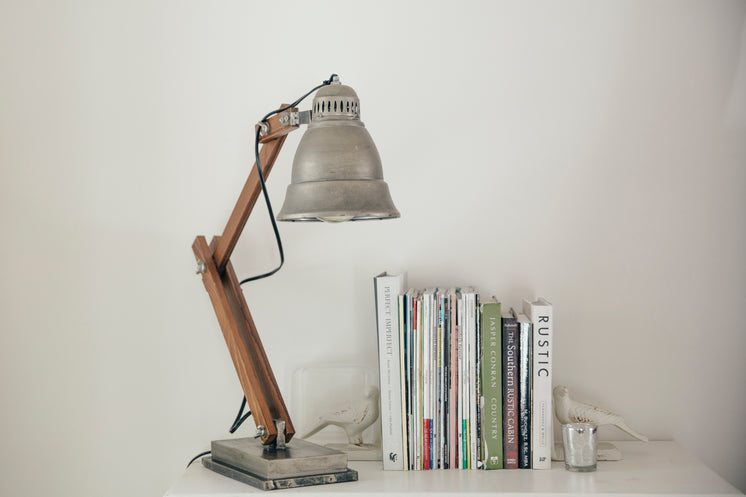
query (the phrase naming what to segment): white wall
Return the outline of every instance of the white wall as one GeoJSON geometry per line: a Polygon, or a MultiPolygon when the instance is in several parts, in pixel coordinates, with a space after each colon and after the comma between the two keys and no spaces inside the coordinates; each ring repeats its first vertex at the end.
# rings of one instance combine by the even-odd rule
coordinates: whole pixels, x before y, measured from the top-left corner
{"type": "MultiPolygon", "coordinates": [[[[193,272],[192,239],[220,232],[251,164],[253,123],[278,104],[292,100],[335,71],[361,95],[363,120],[377,143],[401,220],[343,225],[281,225],[288,263],[275,277],[246,287],[245,292],[282,389],[287,391],[295,367],[334,360],[376,367],[372,276],[383,269],[408,269],[412,286],[471,284],[511,305],[538,294],[552,299],[556,310],[555,378],[579,398],[616,410],[653,439],[675,439],[739,488],[746,491],[746,397],[743,384],[746,337],[741,308],[746,302],[746,5],[742,2],[330,2],[155,2],[0,2],[1,303],[0,354],[0,495],[118,496],[163,494],[195,453],[226,434],[242,396],[204,288],[193,272]]],[[[264,207],[257,209],[233,258],[240,276],[271,268],[278,261],[264,207]]],[[[299,132],[291,136],[269,183],[275,207],[281,205],[299,132]]],[[[607,429],[604,438],[625,437],[607,429]]]]}

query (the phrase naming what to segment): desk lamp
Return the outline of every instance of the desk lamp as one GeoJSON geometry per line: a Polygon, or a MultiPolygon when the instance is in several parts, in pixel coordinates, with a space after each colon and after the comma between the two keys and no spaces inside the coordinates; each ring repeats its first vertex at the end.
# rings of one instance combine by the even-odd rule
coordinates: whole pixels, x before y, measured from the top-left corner
{"type": "Polygon", "coordinates": [[[284,204],[277,217],[281,221],[321,221],[336,222],[399,217],[383,177],[380,158],[372,138],[360,120],[359,98],[352,88],[341,84],[337,76],[333,75],[292,104],[284,105],[264,117],[256,127],[255,153],[256,161],[221,236],[214,237],[208,246],[205,236],[197,236],[193,244],[197,267],[214,308],[244,394],[242,406],[231,433],[249,416],[253,416],[257,428],[255,437],[215,441],[211,445],[211,456],[201,460],[205,466],[217,472],[265,490],[357,480],[357,472],[347,468],[347,454],[298,439],[292,440],[295,431],[240,286],[244,283],[274,274],[284,262],[282,246],[267,192],[265,181],[289,133],[305,123],[308,127],[299,144],[293,162],[291,183],[288,187],[284,204]],[[260,193],[264,194],[281,258],[280,266],[268,273],[239,281],[230,261],[231,254],[260,193]],[[317,89],[311,110],[299,112],[296,105],[317,89]],[[246,402],[251,412],[242,415],[246,402]]]}

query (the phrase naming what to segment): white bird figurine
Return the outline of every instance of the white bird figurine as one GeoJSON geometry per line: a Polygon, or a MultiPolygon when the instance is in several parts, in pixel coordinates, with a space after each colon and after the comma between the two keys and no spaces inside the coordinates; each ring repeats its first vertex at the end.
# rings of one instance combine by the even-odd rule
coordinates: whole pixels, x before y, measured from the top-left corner
{"type": "Polygon", "coordinates": [[[317,423],[306,433],[301,438],[308,438],[329,425],[333,425],[341,427],[346,433],[349,443],[355,445],[363,446],[363,431],[374,423],[379,415],[379,391],[377,387],[373,386],[368,386],[365,391],[365,398],[350,405],[340,406],[332,411],[318,418],[317,423]]]}
{"type": "Polygon", "coordinates": [[[563,386],[556,386],[553,391],[555,414],[560,423],[564,424],[580,422],[593,423],[597,425],[614,425],[635,438],[648,443],[648,437],[638,432],[627,425],[622,417],[608,410],[588,404],[578,402],[571,399],[567,387],[563,386]]]}

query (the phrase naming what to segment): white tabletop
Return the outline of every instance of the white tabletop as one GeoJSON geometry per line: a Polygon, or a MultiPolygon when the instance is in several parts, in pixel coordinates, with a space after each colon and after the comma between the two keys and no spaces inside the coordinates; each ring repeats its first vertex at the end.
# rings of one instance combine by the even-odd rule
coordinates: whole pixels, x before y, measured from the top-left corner
{"type": "MultiPolygon", "coordinates": [[[[357,497],[372,496],[423,496],[435,493],[446,494],[473,494],[498,493],[509,496],[597,494],[646,496],[667,495],[744,495],[674,442],[614,442],[623,454],[624,461],[598,462],[598,471],[591,473],[573,473],[565,470],[563,462],[553,462],[551,470],[499,470],[491,471],[469,470],[401,471],[382,471],[382,463],[350,461],[349,467],[359,471],[359,480],[355,482],[271,491],[283,494],[305,495],[320,494],[349,495],[357,497]]],[[[231,496],[263,492],[213,472],[196,462],[189,467],[168,492],[166,496],[231,496]]]]}

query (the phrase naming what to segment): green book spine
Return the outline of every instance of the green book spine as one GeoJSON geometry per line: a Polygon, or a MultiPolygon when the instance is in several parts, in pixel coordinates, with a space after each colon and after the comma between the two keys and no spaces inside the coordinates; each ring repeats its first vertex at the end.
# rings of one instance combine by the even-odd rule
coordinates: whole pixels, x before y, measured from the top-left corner
{"type": "Polygon", "coordinates": [[[493,299],[481,305],[482,343],[481,384],[484,403],[482,435],[485,469],[502,469],[504,464],[503,455],[503,408],[502,363],[501,304],[493,299]]]}

